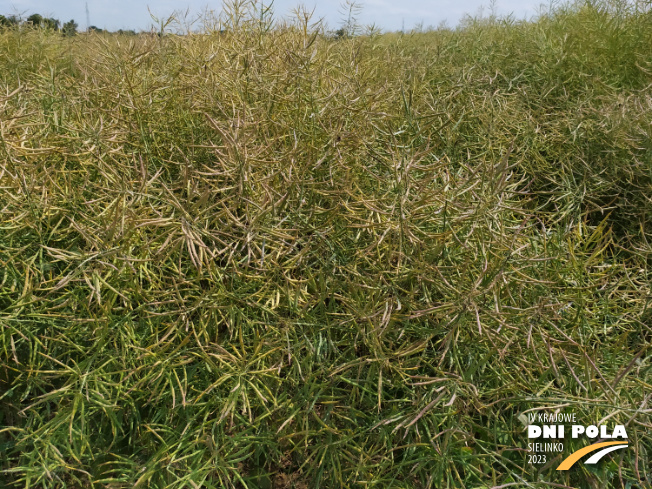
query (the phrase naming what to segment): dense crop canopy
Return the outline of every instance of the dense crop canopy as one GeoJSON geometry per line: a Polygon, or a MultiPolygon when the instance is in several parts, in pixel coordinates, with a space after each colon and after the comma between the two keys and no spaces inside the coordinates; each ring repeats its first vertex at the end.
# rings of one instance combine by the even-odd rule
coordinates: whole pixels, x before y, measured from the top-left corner
{"type": "Polygon", "coordinates": [[[277,24],[248,10],[200,33],[132,36],[94,32],[65,37],[51,29],[0,29],[0,477],[8,487],[206,487],[293,488],[322,487],[506,487],[519,482],[552,481],[564,487],[643,487],[652,482],[650,443],[652,227],[652,18],[649,13],[593,5],[560,9],[531,22],[469,20],[455,31],[331,37],[304,16],[292,24],[277,24]],[[553,410],[560,407],[595,425],[606,417],[629,428],[631,447],[596,466],[556,474],[555,465],[529,466],[524,451],[528,440],[518,415],[529,409],[553,410]]]}

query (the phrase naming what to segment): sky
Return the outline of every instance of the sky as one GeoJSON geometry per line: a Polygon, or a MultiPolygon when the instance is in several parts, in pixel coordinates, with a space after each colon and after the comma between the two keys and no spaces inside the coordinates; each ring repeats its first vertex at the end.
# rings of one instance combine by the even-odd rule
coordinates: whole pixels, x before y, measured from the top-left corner
{"type": "MultiPolygon", "coordinates": [[[[219,12],[222,5],[221,1],[192,0],[66,0],[0,0],[0,15],[20,14],[24,17],[34,13],[56,18],[63,22],[74,19],[82,30],[86,28],[86,3],[88,8],[91,25],[110,30],[127,29],[148,30],[153,24],[150,12],[159,17],[166,17],[176,10],[190,10],[190,17],[196,16],[206,8],[219,12]]],[[[486,17],[491,11],[491,0],[360,0],[362,9],[358,17],[359,23],[365,25],[374,24],[381,29],[391,31],[411,29],[421,23],[423,27],[436,26],[443,22],[453,28],[465,14],[478,15],[482,11],[486,17]]],[[[277,18],[290,15],[294,7],[301,5],[314,10],[315,18],[323,18],[331,29],[341,26],[343,17],[341,13],[342,0],[275,0],[272,6],[277,18]]],[[[502,15],[512,14],[517,19],[530,18],[536,14],[543,0],[493,0],[495,13],[502,15]]]]}

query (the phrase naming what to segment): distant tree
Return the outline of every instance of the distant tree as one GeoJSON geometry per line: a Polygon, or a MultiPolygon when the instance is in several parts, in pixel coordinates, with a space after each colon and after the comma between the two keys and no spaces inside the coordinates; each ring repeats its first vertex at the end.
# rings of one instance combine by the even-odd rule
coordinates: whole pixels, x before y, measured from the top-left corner
{"type": "Polygon", "coordinates": [[[126,30],[120,29],[116,32],[121,35],[131,36],[135,36],[136,34],[137,33],[133,30],[126,30]]]}
{"type": "Polygon", "coordinates": [[[92,25],[88,27],[88,32],[93,32],[100,33],[104,32],[104,30],[93,25],[92,25]]]}
{"type": "Polygon", "coordinates": [[[39,14],[35,13],[26,18],[26,22],[34,27],[40,27],[40,28],[56,30],[60,27],[60,23],[58,19],[44,17],[39,14]]]}
{"type": "Polygon", "coordinates": [[[36,27],[40,27],[41,26],[43,21],[43,17],[39,14],[35,13],[26,18],[26,22],[32,24],[32,26],[36,27]]]}
{"type": "Polygon", "coordinates": [[[71,19],[71,20],[63,24],[62,31],[65,36],[71,37],[77,34],[77,32],[78,24],[73,20],[75,19],[71,19]]]}
{"type": "Polygon", "coordinates": [[[59,29],[60,25],[60,21],[58,19],[50,18],[44,18],[42,24],[43,27],[49,29],[55,30],[59,29]]]}

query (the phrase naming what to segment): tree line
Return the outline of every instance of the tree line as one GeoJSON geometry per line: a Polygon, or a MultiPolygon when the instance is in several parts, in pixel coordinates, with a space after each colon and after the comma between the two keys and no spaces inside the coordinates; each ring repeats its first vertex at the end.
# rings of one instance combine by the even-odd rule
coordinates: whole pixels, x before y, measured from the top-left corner
{"type": "Polygon", "coordinates": [[[72,18],[69,22],[62,23],[57,19],[50,17],[43,16],[37,13],[35,13],[24,19],[16,15],[12,15],[8,16],[0,15],[0,27],[4,28],[21,26],[55,30],[61,31],[64,35],[73,36],[78,32],[78,25],[72,18]]]}
{"type": "MultiPolygon", "coordinates": [[[[59,31],[66,36],[73,36],[77,34],[79,26],[74,19],[64,23],[62,23],[57,19],[50,17],[43,16],[37,13],[35,13],[23,19],[19,16],[15,15],[5,16],[0,14],[0,29],[7,28],[17,27],[21,26],[59,31]]],[[[110,32],[92,25],[88,27],[87,32],[110,32]]],[[[136,35],[135,30],[123,30],[121,29],[116,32],[119,34],[136,35]]]]}

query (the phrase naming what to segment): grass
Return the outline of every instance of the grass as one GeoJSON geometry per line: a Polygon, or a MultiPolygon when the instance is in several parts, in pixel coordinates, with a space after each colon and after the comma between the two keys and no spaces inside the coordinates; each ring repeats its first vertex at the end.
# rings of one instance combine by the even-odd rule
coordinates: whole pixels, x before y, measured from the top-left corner
{"type": "MultiPolygon", "coordinates": [[[[93,33],[68,39],[48,30],[4,29],[0,40],[0,487],[69,488],[413,488],[512,487],[647,488],[651,487],[652,305],[652,16],[625,4],[580,3],[556,8],[533,22],[469,18],[456,30],[330,38],[302,12],[284,24],[244,3],[233,5],[221,19],[206,18],[204,31],[190,35],[126,36],[93,33]],[[525,412],[575,412],[579,422],[626,424],[631,446],[595,466],[580,465],[568,472],[555,472],[563,454],[550,455],[545,465],[528,464],[525,412]]],[[[587,444],[584,440],[567,441],[566,454],[587,444]]]]}

